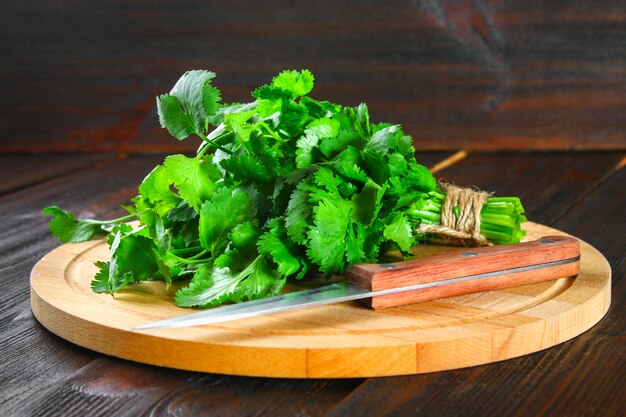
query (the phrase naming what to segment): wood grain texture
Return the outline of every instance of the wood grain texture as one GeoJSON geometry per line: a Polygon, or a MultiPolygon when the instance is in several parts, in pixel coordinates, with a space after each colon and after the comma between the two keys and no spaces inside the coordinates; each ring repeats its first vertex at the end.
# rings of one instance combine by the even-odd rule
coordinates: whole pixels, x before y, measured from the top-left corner
{"type": "Polygon", "coordinates": [[[475,276],[474,280],[464,281],[415,290],[358,300],[359,303],[375,309],[381,309],[418,303],[471,293],[496,290],[509,287],[549,281],[578,275],[580,268],[580,252],[578,239],[563,236],[544,236],[537,240],[523,243],[457,250],[401,262],[381,264],[365,264],[355,265],[347,269],[345,275],[346,281],[370,291],[377,291],[475,276]],[[492,274],[504,271],[542,265],[561,261],[571,262],[538,269],[521,270],[478,279],[478,275],[492,274]]]}
{"type": "Polygon", "coordinates": [[[85,167],[93,163],[93,155],[75,155],[70,159],[54,155],[32,157],[30,164],[23,160],[23,166],[31,165],[29,170],[15,170],[20,182],[31,184],[16,189],[0,197],[0,269],[2,276],[0,283],[0,348],[4,356],[0,372],[0,415],[29,415],[23,411],[25,398],[32,398],[36,393],[45,392],[47,386],[63,381],[72,374],[98,357],[89,351],[75,347],[60,338],[50,337],[50,333],[37,323],[30,312],[29,294],[26,287],[28,272],[35,263],[34,253],[45,253],[58,245],[50,236],[46,224],[48,220],[40,211],[47,205],[60,204],[82,216],[107,216],[119,214],[121,210],[116,204],[132,196],[136,190],[136,185],[154,165],[162,160],[162,156],[133,157],[123,161],[110,160],[86,170],[73,171],[78,166],[85,167]],[[52,175],[46,180],[47,173],[52,175]]]}
{"type": "Polygon", "coordinates": [[[0,183],[0,195],[27,187],[56,177],[60,177],[74,172],[86,169],[90,169],[115,157],[114,156],[105,154],[83,155],[78,157],[75,155],[66,154],[52,155],[0,155],[0,177],[2,180],[0,183]]]}
{"type": "Polygon", "coordinates": [[[248,100],[250,91],[284,68],[310,68],[317,76],[317,86],[312,96],[350,105],[368,102],[373,120],[402,124],[419,149],[623,149],[626,144],[626,93],[626,7],[622,1],[456,1],[438,0],[349,2],[276,1],[270,6],[251,1],[229,2],[199,2],[190,0],[156,5],[150,1],[66,2],[26,2],[8,0],[1,3],[0,50],[4,58],[0,64],[0,80],[6,91],[0,98],[0,151],[168,151],[194,148],[192,141],[178,142],[158,127],[154,96],[167,91],[185,70],[204,67],[218,72],[217,83],[227,101],[248,100]]]}
{"type": "MultiPolygon", "coordinates": [[[[59,244],[51,235],[47,227],[48,219],[40,214],[42,208],[55,203],[81,216],[105,218],[117,217],[124,212],[118,205],[134,195],[138,184],[152,168],[163,160],[164,155],[133,156],[120,160],[112,159],[87,171],[81,171],[65,176],[54,175],[46,181],[42,171],[47,171],[50,165],[62,165],[55,154],[32,158],[30,175],[41,175],[40,179],[28,187],[19,189],[0,197],[0,230],[4,231],[0,236],[0,269],[4,276],[0,283],[0,348],[4,356],[0,369],[0,415],[20,416],[45,415],[67,415],[64,405],[71,403],[76,415],[111,416],[138,416],[137,408],[122,408],[114,406],[126,395],[115,381],[125,377],[129,368],[136,369],[136,364],[126,365],[114,358],[107,358],[71,344],[49,332],[35,320],[31,313],[28,286],[28,274],[39,257],[59,244]],[[101,393],[83,387],[81,374],[89,371],[93,365],[102,372],[99,384],[110,382],[110,401],[101,401],[101,393]],[[95,410],[92,405],[99,404],[95,410]]],[[[141,407],[158,406],[162,416],[180,409],[192,408],[206,399],[201,393],[207,390],[223,390],[215,410],[239,410],[245,415],[256,415],[266,410],[292,415],[302,410],[308,410],[312,416],[319,416],[360,383],[360,380],[315,383],[277,380],[273,382],[254,380],[244,384],[238,379],[180,373],[176,378],[177,389],[165,395],[163,390],[147,390],[133,400],[140,401],[141,407]],[[273,392],[278,399],[282,392],[290,398],[289,402],[271,402],[268,396],[262,409],[258,409],[256,403],[240,402],[242,392],[262,386],[262,392],[273,392]],[[232,396],[234,388],[238,387],[240,395],[232,396]]],[[[450,154],[434,152],[422,155],[423,163],[430,166],[450,154]]],[[[88,155],[73,155],[86,166],[90,163],[92,157],[88,155]]],[[[169,384],[167,380],[155,376],[155,383],[169,384]]],[[[149,376],[158,375],[148,372],[149,367],[142,367],[149,376]]],[[[68,159],[65,163],[75,164],[68,159]]]]}
{"type": "Polygon", "coordinates": [[[603,152],[574,153],[556,152],[502,152],[498,153],[475,153],[436,175],[445,181],[462,186],[474,186],[485,191],[492,192],[497,196],[519,196],[525,208],[527,216],[537,222],[551,225],[588,196],[609,178],[623,168],[626,153],[618,152],[611,153],[603,152]]]}
{"type": "MultiPolygon", "coordinates": [[[[107,245],[101,241],[62,245],[41,259],[33,269],[31,276],[31,298],[33,313],[42,324],[54,333],[81,346],[114,356],[145,363],[182,369],[226,374],[298,378],[327,378],[399,375],[457,368],[503,360],[550,347],[585,332],[604,315],[610,303],[610,267],[600,253],[583,242],[580,274],[573,280],[571,267],[556,280],[387,309],[382,313],[347,302],[210,325],[179,329],[131,330],[133,326],[186,314],[189,310],[174,306],[171,293],[166,293],[161,282],[141,283],[118,293],[115,298],[93,292],[89,286],[95,272],[94,261],[106,259],[107,245]]],[[[531,239],[560,232],[528,222],[527,227],[531,239]]],[[[568,239],[555,238],[569,259],[578,254],[578,247],[568,239]]],[[[483,250],[513,257],[515,249],[504,250],[491,247],[483,250]]],[[[547,250],[540,249],[537,261],[556,257],[547,250]]],[[[522,283],[531,282],[532,277],[522,276],[522,283]]]]}
{"type": "Polygon", "coordinates": [[[361,380],[284,380],[257,378],[227,377],[172,370],[118,360],[101,356],[69,375],[62,383],[52,384],[29,397],[29,401],[11,410],[10,415],[39,416],[48,417],[58,410],[59,415],[120,416],[128,417],[147,416],[171,417],[178,416],[229,416],[233,415],[262,416],[269,412],[273,415],[291,416],[301,414],[319,416],[358,386],[361,380]],[[277,402],[277,397],[289,400],[277,402]]]}
{"type": "Polygon", "coordinates": [[[606,175],[595,176],[593,167],[603,156],[596,154],[573,155],[561,154],[476,154],[445,172],[459,184],[473,181],[491,184],[524,196],[523,200],[527,211],[540,218],[543,213],[552,225],[585,238],[605,254],[613,269],[612,306],[604,319],[596,326],[579,337],[549,350],[491,365],[438,373],[383,379],[369,379],[328,413],[326,417],[339,417],[362,409],[375,416],[421,415],[426,416],[474,416],[495,415],[508,417],[539,416],[620,416],[626,406],[626,374],[621,371],[626,365],[626,356],[623,349],[625,327],[623,319],[626,309],[625,263],[626,243],[621,237],[626,233],[624,218],[626,206],[622,191],[626,178],[625,169],[613,169],[614,165],[605,160],[606,175]],[[508,173],[488,179],[489,174],[508,173]]]}
{"type": "MultiPolygon", "coordinates": [[[[534,354],[484,366],[404,377],[337,380],[292,380],[223,376],[171,370],[153,372],[159,369],[105,356],[80,348],[57,337],[38,324],[29,310],[28,275],[35,262],[59,243],[47,232],[46,219],[38,214],[45,205],[56,204],[84,215],[112,217],[119,214],[116,204],[132,195],[136,184],[161,156],[137,157],[48,181],[43,181],[0,197],[0,289],[0,347],[3,357],[0,367],[0,416],[68,416],[66,405],[70,404],[74,415],[107,416],[247,415],[291,416],[295,415],[326,416],[365,415],[378,416],[419,415],[426,416],[552,416],[556,415],[606,417],[619,416],[626,407],[624,394],[626,358],[623,347],[626,296],[625,241],[619,237],[625,234],[623,187],[626,171],[617,167],[623,155],[616,153],[471,153],[462,161],[442,171],[441,175],[460,185],[475,185],[502,195],[521,195],[530,217],[582,237],[604,253],[613,267],[612,304],[606,317],[591,330],[568,342],[534,354]],[[140,395],[125,396],[125,387],[132,386],[132,381],[120,384],[127,376],[144,382],[142,375],[150,379],[151,388],[162,384],[169,388],[144,390],[140,395]],[[123,409],[126,397],[139,404],[123,409]],[[94,384],[108,389],[95,390],[94,384]]],[[[417,158],[430,167],[438,161],[429,153],[420,153],[417,158]]],[[[32,164],[35,171],[44,164],[41,159],[32,164]]]]}

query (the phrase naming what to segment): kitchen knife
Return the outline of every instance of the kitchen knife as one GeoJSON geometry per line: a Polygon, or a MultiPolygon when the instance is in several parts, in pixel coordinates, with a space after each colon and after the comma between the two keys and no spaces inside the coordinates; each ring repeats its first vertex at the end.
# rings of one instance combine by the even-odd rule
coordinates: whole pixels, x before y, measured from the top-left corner
{"type": "Polygon", "coordinates": [[[465,249],[407,261],[383,264],[361,264],[352,266],[346,270],[344,282],[327,285],[319,288],[288,293],[272,297],[234,304],[137,326],[132,330],[185,327],[218,323],[290,310],[347,301],[356,300],[374,309],[380,309],[416,303],[458,295],[503,288],[575,276],[579,271],[580,250],[578,239],[562,236],[547,236],[532,242],[465,249]]]}

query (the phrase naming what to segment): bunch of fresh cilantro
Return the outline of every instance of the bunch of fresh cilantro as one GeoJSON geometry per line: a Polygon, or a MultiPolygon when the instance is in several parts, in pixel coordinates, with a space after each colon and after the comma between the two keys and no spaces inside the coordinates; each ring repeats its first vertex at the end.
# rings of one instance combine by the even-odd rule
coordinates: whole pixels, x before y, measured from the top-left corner
{"type": "MultiPolygon", "coordinates": [[[[194,134],[203,141],[195,157],[173,154],[152,170],[139,186],[139,193],[126,208],[130,215],[109,221],[77,220],[71,213],[49,206],[43,213],[53,215],[49,228],[63,242],[81,242],[99,235],[108,235],[111,261],[96,263],[100,270],[92,282],[93,291],[112,293],[140,281],[161,280],[169,287],[173,281],[191,278],[190,282],[175,293],[176,305],[206,307],[275,295],[281,291],[287,279],[299,279],[308,274],[339,275],[351,264],[376,261],[380,255],[394,248],[409,256],[411,247],[427,237],[414,231],[422,223],[437,224],[445,196],[428,170],[416,162],[411,138],[397,125],[371,122],[365,103],[353,108],[307,97],[315,82],[310,71],[284,71],[251,94],[256,101],[244,104],[221,104],[220,91],[211,84],[215,73],[195,69],[184,74],[169,93],[156,98],[161,125],[180,141],[194,134]],[[140,225],[125,223],[130,220],[138,220],[140,225]]],[[[521,237],[520,224],[525,220],[519,198],[490,198],[483,210],[482,233],[496,243],[518,242],[521,237]]]]}

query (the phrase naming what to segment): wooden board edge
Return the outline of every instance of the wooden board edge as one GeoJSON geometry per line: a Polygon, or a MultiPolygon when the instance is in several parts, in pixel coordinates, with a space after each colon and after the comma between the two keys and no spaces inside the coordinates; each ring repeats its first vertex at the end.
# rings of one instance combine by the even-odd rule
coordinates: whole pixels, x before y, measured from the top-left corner
{"type": "MultiPolygon", "coordinates": [[[[49,303],[37,293],[33,280],[48,258],[53,256],[62,246],[57,248],[37,262],[31,273],[31,308],[36,319],[51,332],[77,345],[108,355],[141,363],[186,370],[233,375],[290,378],[352,378],[406,375],[462,368],[506,360],[543,350],[565,342],[589,330],[605,316],[609,308],[611,299],[611,271],[607,260],[596,248],[582,241],[600,255],[608,267],[609,275],[604,287],[585,305],[584,315],[592,318],[585,326],[558,339],[554,343],[521,352],[514,351],[498,354],[491,353],[489,358],[468,361],[452,366],[436,366],[421,363],[419,352],[425,348],[417,343],[410,344],[398,337],[398,346],[386,346],[361,348],[319,348],[297,349],[255,347],[254,364],[265,363],[271,366],[261,370],[257,366],[247,367],[227,361],[220,361],[218,356],[235,357],[251,354],[249,348],[240,346],[199,343],[180,340],[175,341],[194,357],[206,359],[196,362],[183,362],[175,355],[176,350],[163,349],[163,337],[128,331],[122,341],[110,328],[75,316],[49,303]],[[87,334],[98,335],[98,339],[90,338],[84,339],[69,330],[73,327],[66,324],[74,322],[87,330],[87,334]],[[150,357],[128,354],[136,351],[152,352],[150,357]],[[320,371],[330,364],[332,369],[320,371]],[[376,363],[375,367],[362,365],[376,363]],[[281,366],[272,366],[277,363],[281,366]]],[[[55,272],[63,275],[64,269],[58,265],[55,272]]],[[[566,318],[556,316],[555,326],[566,318]]],[[[497,341],[491,340],[491,347],[499,345],[497,341]]],[[[544,328],[544,332],[553,332],[552,328],[544,328]]],[[[445,349],[445,345],[440,343],[438,349],[445,349]]],[[[504,334],[497,337],[511,338],[504,334]]],[[[530,327],[526,331],[537,331],[530,327]]],[[[451,339],[450,343],[459,342],[451,339]]]]}

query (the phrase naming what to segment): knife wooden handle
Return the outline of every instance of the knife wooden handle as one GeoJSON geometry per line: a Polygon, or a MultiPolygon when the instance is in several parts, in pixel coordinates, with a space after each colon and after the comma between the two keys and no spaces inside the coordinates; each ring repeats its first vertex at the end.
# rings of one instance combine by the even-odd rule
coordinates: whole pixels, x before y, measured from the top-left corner
{"type": "Polygon", "coordinates": [[[347,269],[345,275],[346,281],[369,290],[374,291],[466,277],[476,276],[475,279],[464,279],[432,287],[373,297],[359,301],[375,309],[380,309],[410,304],[458,295],[558,279],[578,275],[580,267],[580,252],[578,239],[562,236],[547,236],[532,242],[465,249],[407,261],[387,264],[365,264],[355,265],[347,269]]]}

